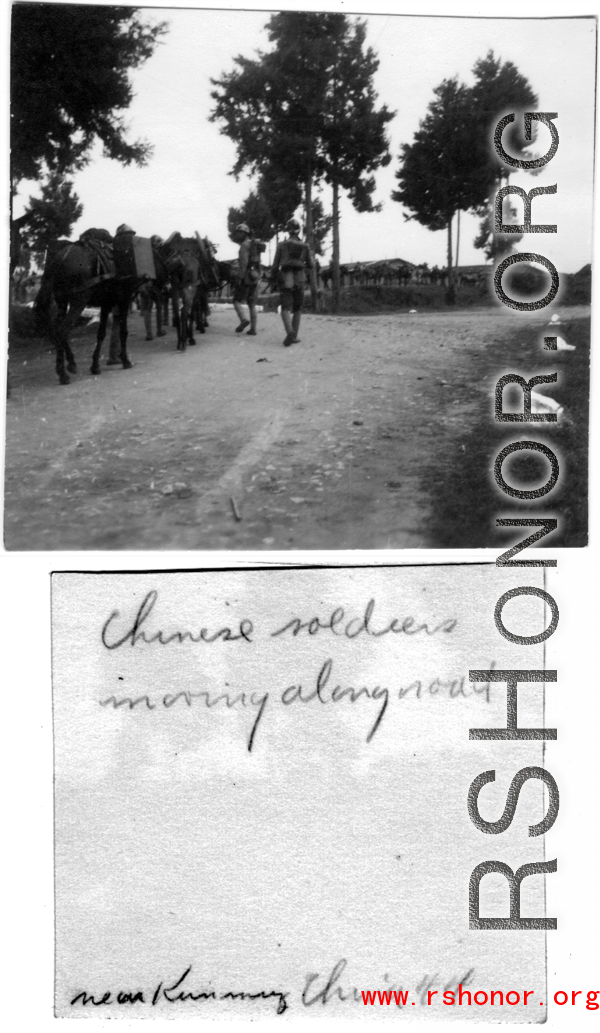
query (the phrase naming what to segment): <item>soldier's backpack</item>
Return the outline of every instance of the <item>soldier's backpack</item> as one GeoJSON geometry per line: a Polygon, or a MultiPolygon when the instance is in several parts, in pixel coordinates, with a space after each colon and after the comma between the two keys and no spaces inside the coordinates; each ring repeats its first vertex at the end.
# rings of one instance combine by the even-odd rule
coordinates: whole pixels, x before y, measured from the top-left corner
{"type": "Polygon", "coordinates": [[[261,267],[260,255],[265,250],[266,246],[258,241],[251,239],[250,243],[248,265],[246,278],[249,282],[254,283],[260,279],[261,267]]]}
{"type": "Polygon", "coordinates": [[[306,262],[306,253],[307,247],[304,243],[294,240],[286,240],[282,242],[281,263],[282,270],[304,269],[306,262]]]}

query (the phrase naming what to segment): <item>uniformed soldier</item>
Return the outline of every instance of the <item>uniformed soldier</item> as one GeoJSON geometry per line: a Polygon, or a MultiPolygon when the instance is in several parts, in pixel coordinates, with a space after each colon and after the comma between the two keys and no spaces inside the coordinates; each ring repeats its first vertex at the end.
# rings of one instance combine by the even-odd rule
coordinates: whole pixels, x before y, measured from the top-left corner
{"type": "Polygon", "coordinates": [[[238,275],[233,294],[233,305],[240,321],[235,333],[242,333],[246,327],[251,326],[247,333],[251,336],[256,336],[257,318],[256,304],[260,274],[260,254],[247,224],[243,223],[236,227],[237,238],[240,244],[238,264],[238,275]],[[251,317],[247,320],[243,307],[246,303],[251,317]]]}
{"type": "Polygon", "coordinates": [[[272,275],[273,281],[277,278],[280,290],[281,314],[286,333],[283,344],[287,347],[294,343],[299,343],[298,335],[304,298],[306,271],[313,268],[313,261],[308,244],[300,240],[300,223],[295,219],[290,219],[286,226],[289,236],[278,244],[273,264],[272,275]]]}

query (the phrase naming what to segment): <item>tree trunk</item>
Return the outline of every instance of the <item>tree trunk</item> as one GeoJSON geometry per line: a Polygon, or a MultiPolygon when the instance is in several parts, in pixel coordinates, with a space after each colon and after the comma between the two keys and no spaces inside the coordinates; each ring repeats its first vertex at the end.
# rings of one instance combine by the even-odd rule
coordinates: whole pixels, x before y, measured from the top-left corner
{"type": "Polygon", "coordinates": [[[456,244],[456,248],[455,267],[457,268],[459,265],[459,254],[460,232],[460,209],[457,212],[457,227],[456,244]]]}
{"type": "Polygon", "coordinates": [[[455,304],[456,299],[454,279],[454,272],[452,262],[452,216],[448,219],[447,228],[448,232],[447,249],[447,279],[446,302],[449,306],[455,304]]]}
{"type": "MultiPolygon", "coordinates": [[[[314,260],[315,253],[312,205],[312,176],[309,170],[305,183],[305,204],[306,234],[307,242],[314,260]]],[[[310,271],[309,275],[312,312],[318,312],[318,295],[316,273],[314,266],[310,271]]]]}
{"type": "Polygon", "coordinates": [[[340,268],[339,257],[340,251],[339,228],[339,184],[334,180],[333,187],[333,209],[332,213],[333,217],[332,228],[333,241],[331,270],[332,274],[332,295],[333,311],[338,312],[340,303],[340,268]]]}

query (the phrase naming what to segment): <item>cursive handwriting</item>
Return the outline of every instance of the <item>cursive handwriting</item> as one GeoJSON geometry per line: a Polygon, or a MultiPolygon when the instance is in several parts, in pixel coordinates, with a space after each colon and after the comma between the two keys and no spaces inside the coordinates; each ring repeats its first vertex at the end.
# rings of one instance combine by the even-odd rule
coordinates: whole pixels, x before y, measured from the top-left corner
{"type": "MultiPolygon", "coordinates": [[[[372,700],[381,704],[365,739],[370,743],[381,724],[391,701],[409,698],[421,700],[442,695],[454,700],[480,696],[490,703],[491,683],[482,683],[477,687],[468,684],[465,690],[465,677],[442,679],[438,677],[428,680],[417,679],[408,685],[390,688],[381,685],[361,686],[342,684],[337,675],[333,676],[334,661],[329,657],[321,666],[311,684],[299,681],[284,688],[272,701],[288,707],[293,704],[335,704],[345,701],[354,704],[361,700],[372,700]]],[[[219,703],[226,708],[257,708],[247,745],[248,751],[252,751],[257,731],[270,696],[269,692],[245,691],[235,692],[228,687],[228,691],[191,690],[187,689],[153,695],[148,694],[119,696],[112,694],[98,701],[101,707],[110,707],[114,710],[120,709],[159,712],[173,708],[190,709],[197,701],[211,712],[219,703]]],[[[496,661],[491,661],[490,668],[494,669],[496,661]]]]}
{"type": "MultiPolygon", "coordinates": [[[[333,999],[364,1003],[361,990],[355,986],[346,988],[339,984],[347,966],[347,959],[341,958],[334,966],[330,973],[323,976],[317,972],[307,973],[301,999],[305,1008],[317,1004],[326,1005],[333,999]]],[[[431,976],[427,974],[417,983],[415,989],[419,997],[419,1005],[429,1005],[427,991],[436,986],[441,986],[445,991],[456,987],[456,993],[460,983],[463,987],[474,982],[475,968],[469,968],[462,977],[454,976],[444,982],[438,972],[431,976]]],[[[406,984],[401,983],[397,986],[390,982],[390,976],[386,972],[382,978],[387,990],[407,990],[406,984]]],[[[396,1005],[400,1008],[407,1005],[407,997],[405,993],[403,1000],[396,1005]]],[[[413,1006],[418,1002],[410,1001],[413,1006]]]]}
{"type": "Polygon", "coordinates": [[[251,730],[248,742],[248,752],[252,751],[256,731],[265,709],[269,696],[269,692],[262,694],[241,692],[237,696],[224,693],[211,695],[209,691],[200,691],[182,690],[176,693],[166,693],[155,702],[146,693],[136,698],[125,696],[118,698],[113,694],[104,699],[99,701],[101,707],[112,705],[115,710],[125,706],[132,710],[137,706],[150,710],[154,710],[158,707],[168,709],[181,701],[188,707],[192,707],[192,699],[204,700],[205,706],[210,709],[220,702],[224,702],[229,709],[239,704],[243,707],[252,706],[259,708],[251,730]]]}
{"type": "Polygon", "coordinates": [[[318,616],[303,621],[300,617],[293,617],[284,625],[271,633],[273,638],[289,632],[295,637],[302,631],[306,631],[309,636],[315,636],[319,631],[326,630],[337,636],[344,636],[349,639],[354,639],[363,634],[378,638],[390,633],[412,635],[424,632],[428,635],[433,635],[441,631],[448,633],[453,631],[457,623],[457,618],[448,618],[431,627],[427,623],[415,624],[415,617],[406,616],[401,622],[399,618],[394,618],[388,623],[377,628],[372,625],[376,602],[372,597],[367,604],[363,616],[347,619],[344,607],[336,607],[329,616],[324,619],[318,616]]]}
{"type": "Polygon", "coordinates": [[[343,957],[334,966],[330,974],[326,977],[321,977],[319,973],[309,973],[306,977],[305,984],[301,998],[303,1004],[308,1007],[318,1003],[325,1005],[335,996],[342,1001],[350,999],[357,1001],[361,1000],[359,991],[356,987],[345,989],[338,985],[341,976],[347,966],[347,960],[343,957]],[[312,984],[316,984],[317,988],[312,984]]]}
{"type": "MultiPolygon", "coordinates": [[[[95,995],[86,990],[77,992],[70,1001],[71,1008],[77,1005],[95,1008],[103,1006],[140,1004],[154,1007],[163,1002],[170,1004],[184,1004],[190,1002],[242,1001],[247,1002],[274,1001],[277,1016],[283,1014],[292,1006],[290,1002],[291,992],[278,989],[242,990],[221,990],[190,986],[190,975],[193,965],[189,965],[173,983],[161,979],[153,990],[107,990],[95,995]]],[[[342,984],[341,980],[348,966],[347,958],[339,958],[329,973],[309,972],[304,978],[304,984],[300,997],[301,1003],[307,1008],[316,1005],[326,1006],[333,1001],[364,1003],[360,987],[342,984]]],[[[410,988],[401,980],[392,981],[388,973],[384,973],[382,981],[388,991],[396,989],[402,991],[400,1002],[396,1002],[398,1007],[404,1007],[408,1004],[425,1006],[429,1005],[428,991],[437,986],[444,991],[453,989],[457,993],[459,984],[464,987],[474,983],[475,969],[470,967],[462,975],[445,978],[438,972],[433,975],[425,974],[413,988],[418,1000],[407,1001],[407,992],[410,988]]]]}
{"type": "Polygon", "coordinates": [[[195,632],[188,630],[176,630],[166,634],[163,630],[148,632],[140,629],[147,621],[157,601],[158,595],[157,590],[151,590],[145,597],[137,611],[133,622],[122,635],[110,642],[107,633],[112,623],[120,617],[120,612],[115,609],[104,623],[101,634],[101,639],[104,646],[110,650],[116,649],[129,642],[132,647],[139,641],[146,643],[156,642],[161,645],[180,644],[186,641],[211,643],[218,640],[227,641],[238,641],[242,639],[248,643],[252,642],[253,625],[251,620],[243,619],[239,622],[237,634],[228,627],[224,627],[212,632],[203,627],[195,632]]]}
{"type": "Polygon", "coordinates": [[[268,1000],[273,999],[276,1003],[276,1014],[283,1014],[288,1008],[288,993],[280,990],[260,990],[256,991],[238,990],[228,990],[220,992],[215,990],[189,990],[184,984],[192,969],[191,964],[176,981],[166,987],[163,981],[159,982],[151,997],[142,990],[130,991],[105,991],[96,997],[87,991],[80,991],[70,1000],[71,1007],[79,1003],[83,1006],[91,1005],[97,1007],[102,1005],[148,1003],[155,1007],[161,1000],[171,1004],[182,1002],[241,1000],[246,1001],[268,1000]]]}
{"type": "Polygon", "coordinates": [[[330,702],[336,703],[348,698],[351,703],[355,703],[362,697],[375,700],[383,700],[381,707],[369,732],[366,739],[367,743],[371,741],[382,720],[388,705],[389,697],[389,691],[386,687],[376,686],[370,689],[365,686],[358,688],[338,684],[334,686],[329,686],[333,666],[333,662],[331,658],[324,662],[317,676],[314,690],[303,695],[303,686],[299,684],[290,685],[283,692],[281,697],[283,704],[288,705],[295,702],[309,703],[316,699],[323,704],[330,702]]]}
{"type": "Polygon", "coordinates": [[[181,988],[191,971],[191,964],[173,985],[165,988],[161,982],[157,987],[152,998],[152,1004],[156,1005],[159,999],[164,999],[170,1003],[202,1000],[267,1000],[275,997],[277,1002],[276,1013],[282,1014],[288,1009],[287,997],[289,993],[277,990],[262,990],[254,992],[244,991],[226,991],[219,993],[215,991],[200,991],[196,993],[181,988]]]}

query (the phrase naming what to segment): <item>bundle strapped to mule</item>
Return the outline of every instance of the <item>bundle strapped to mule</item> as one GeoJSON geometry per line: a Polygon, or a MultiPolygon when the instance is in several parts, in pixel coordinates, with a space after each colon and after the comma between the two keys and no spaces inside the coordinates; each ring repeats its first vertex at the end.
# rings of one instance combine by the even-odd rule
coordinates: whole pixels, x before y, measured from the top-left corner
{"type": "Polygon", "coordinates": [[[118,278],[130,278],[140,280],[156,280],[156,272],[151,239],[138,236],[127,228],[117,233],[113,246],[114,261],[116,268],[116,274],[118,278]]]}
{"type": "Polygon", "coordinates": [[[92,253],[95,261],[93,275],[78,287],[72,289],[71,293],[76,294],[89,289],[105,281],[113,279],[156,280],[156,272],[151,239],[136,236],[128,227],[124,233],[122,229],[114,239],[105,229],[90,228],[81,235],[77,243],[70,243],[62,250],[65,255],[73,248],[78,245],[92,253]]]}
{"type": "Polygon", "coordinates": [[[107,230],[92,228],[83,232],[79,239],[79,243],[94,254],[96,261],[96,268],[94,277],[86,283],[86,289],[103,281],[114,277],[116,273],[115,262],[113,256],[113,239],[107,230]]]}

